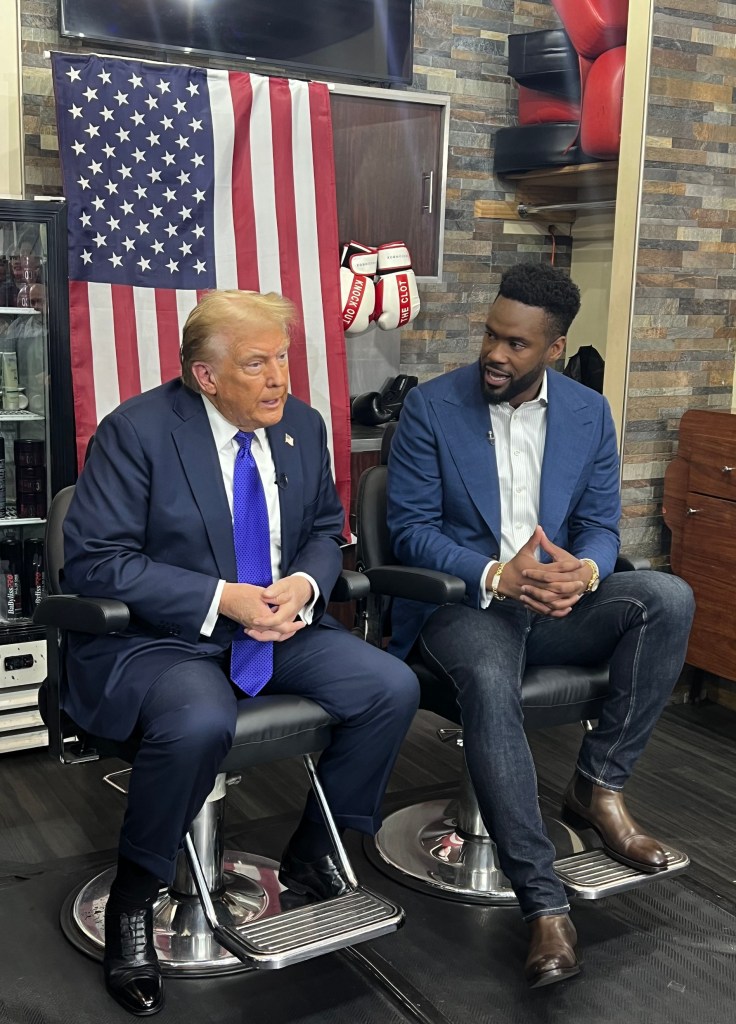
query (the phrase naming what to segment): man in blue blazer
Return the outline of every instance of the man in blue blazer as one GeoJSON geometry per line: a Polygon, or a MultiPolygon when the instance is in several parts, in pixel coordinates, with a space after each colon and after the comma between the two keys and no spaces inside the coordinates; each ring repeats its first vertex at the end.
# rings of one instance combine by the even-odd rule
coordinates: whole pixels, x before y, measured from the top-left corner
{"type": "Polygon", "coordinates": [[[523,730],[520,687],[525,665],[610,663],[610,691],[596,729],[584,738],[574,775],[564,797],[563,815],[573,825],[596,829],[609,855],[639,870],[654,873],[667,867],[662,845],[643,833],[626,809],[621,792],[681,671],[693,612],[692,592],[680,578],[656,572],[613,573],[619,546],[619,469],[615,430],[605,398],[549,368],[563,353],[566,333],[580,306],[579,289],[561,272],[549,266],[527,264],[508,269],[487,317],[479,361],[419,386],[408,394],[389,456],[388,515],[394,551],[400,563],[453,573],[466,581],[465,604],[436,607],[396,600],[390,650],[403,658],[416,642],[429,667],[455,684],[462,713],[465,755],[486,827],[497,843],[501,867],[514,888],[531,935],[525,975],[533,988],[578,974],[576,939],[564,890],[554,871],[555,850],[545,834],[539,810],[534,766],[523,730]]]}
{"type": "MultiPolygon", "coordinates": [[[[312,698],[336,718],[332,742],[320,759],[318,772],[338,825],[373,834],[380,825],[380,806],[388,776],[418,702],[417,680],[403,663],[359,640],[324,612],[342,565],[341,543],[344,515],[331,475],[325,425],[317,412],[288,394],[288,349],[294,306],[281,296],[241,292],[210,292],[191,313],[182,332],[182,377],[126,401],[101,422],[65,521],[64,589],[85,596],[119,598],[131,608],[130,626],[123,635],[100,637],[71,634],[67,658],[69,689],[63,696],[63,707],[81,728],[101,737],[138,740],[119,848],[118,870],[106,909],[105,979],[109,992],[130,1012],[147,1015],[162,1007],[162,981],[151,938],[152,904],[162,881],[170,884],[182,839],[211,789],[233,738],[238,702],[265,686],[264,693],[293,693],[312,698]]],[[[282,859],[280,878],[291,889],[318,899],[346,891],[319,808],[311,799],[282,859]]]]}

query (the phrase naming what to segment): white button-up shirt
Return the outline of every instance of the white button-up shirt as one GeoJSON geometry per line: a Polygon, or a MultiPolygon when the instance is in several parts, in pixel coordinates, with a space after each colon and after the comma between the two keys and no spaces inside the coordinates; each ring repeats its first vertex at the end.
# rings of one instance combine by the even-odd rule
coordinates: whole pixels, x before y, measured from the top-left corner
{"type": "MultiPolygon", "coordinates": [[[[540,486],[542,462],[546,437],[547,405],[547,377],[545,372],[540,390],[536,398],[515,408],[509,403],[488,404],[497,466],[500,497],[501,529],[499,560],[503,562],[509,561],[529,539],[539,522],[540,486]]],[[[491,560],[486,567],[481,585],[481,608],[489,605],[491,596],[484,586],[488,572],[497,562],[491,560]]]]}
{"type": "MultiPolygon", "coordinates": [[[[262,481],[268,514],[272,578],[274,582],[281,578],[281,529],[279,493],[270,446],[265,428],[259,428],[254,431],[254,441],[250,447],[262,481]]],[[[233,489],[235,460],[240,447],[234,436],[240,428],[227,421],[206,396],[202,396],[217,450],[231,516],[233,512],[233,489]]],[[[216,625],[220,599],[226,581],[220,580],[207,616],[200,633],[210,637],[216,625]]],[[[305,621],[310,624],[314,606],[319,596],[319,589],[313,578],[307,573],[300,572],[293,574],[302,576],[310,582],[314,596],[298,615],[305,621]]]]}

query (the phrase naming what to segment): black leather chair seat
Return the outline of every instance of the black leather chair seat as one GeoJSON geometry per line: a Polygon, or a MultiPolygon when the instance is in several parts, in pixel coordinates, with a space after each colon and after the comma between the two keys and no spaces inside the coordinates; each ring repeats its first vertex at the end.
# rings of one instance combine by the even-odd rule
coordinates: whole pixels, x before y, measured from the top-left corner
{"type": "Polygon", "coordinates": [[[239,771],[255,765],[321,751],[328,745],[335,720],[315,702],[303,697],[288,695],[272,695],[246,699],[239,702],[238,717],[233,745],[221,767],[221,771],[239,771]]]}
{"type": "MultiPolygon", "coordinates": [[[[529,730],[597,718],[608,688],[608,665],[590,667],[570,666],[527,666],[522,683],[522,701],[526,726],[529,730]]],[[[421,690],[420,706],[454,722],[460,723],[460,711],[451,686],[428,669],[418,657],[413,657],[408,661],[419,679],[421,690]]]]}
{"type": "Polygon", "coordinates": [[[530,666],[526,668],[522,684],[522,702],[524,713],[525,726],[530,729],[540,728],[597,718],[608,689],[609,674],[607,664],[593,666],[576,666],[570,665],[548,666],[530,666]]]}
{"type": "MultiPolygon", "coordinates": [[[[240,700],[233,744],[221,767],[221,772],[240,771],[258,764],[319,752],[329,744],[335,720],[315,702],[303,697],[291,695],[271,695],[240,700]]],[[[116,757],[132,763],[138,747],[135,736],[123,742],[85,734],[85,744],[104,757],[116,757]]],[[[63,714],[65,735],[82,735],[82,731],[67,715],[63,714]]],[[[39,707],[42,717],[46,722],[47,706],[46,689],[43,685],[39,691],[39,707]]]]}

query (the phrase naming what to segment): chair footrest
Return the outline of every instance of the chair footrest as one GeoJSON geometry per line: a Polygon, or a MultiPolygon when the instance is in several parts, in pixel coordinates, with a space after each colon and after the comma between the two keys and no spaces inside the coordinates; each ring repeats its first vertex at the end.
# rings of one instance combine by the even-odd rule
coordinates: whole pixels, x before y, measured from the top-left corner
{"type": "Polygon", "coordinates": [[[624,865],[610,857],[603,849],[593,849],[557,860],[554,865],[556,872],[569,894],[581,899],[594,900],[628,891],[656,881],[662,881],[686,869],[690,862],[685,854],[671,848],[665,848],[668,862],[667,868],[654,874],[645,873],[624,865]]]}
{"type": "Polygon", "coordinates": [[[277,969],[325,953],[377,937],[397,929],[403,923],[404,913],[402,909],[370,890],[360,887],[346,895],[288,910],[275,917],[259,919],[236,930],[225,926],[218,927],[214,933],[217,941],[236,957],[262,969],[277,969]]]}

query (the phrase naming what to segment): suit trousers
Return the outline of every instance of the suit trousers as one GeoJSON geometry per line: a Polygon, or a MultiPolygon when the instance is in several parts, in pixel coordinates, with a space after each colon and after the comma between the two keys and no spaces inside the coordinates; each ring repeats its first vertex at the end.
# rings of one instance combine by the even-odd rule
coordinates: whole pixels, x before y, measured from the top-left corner
{"type": "Polygon", "coordinates": [[[555,850],[545,832],[539,808],[535,768],[524,730],[520,685],[526,665],[590,665],[609,661],[609,690],[596,728],[584,737],[576,769],[593,782],[615,791],[622,788],[647,742],[683,666],[695,604],[689,586],[677,577],[653,571],[619,572],[604,579],[597,591],[584,595],[568,616],[557,619],[535,613],[516,600],[494,601],[483,611],[463,605],[445,605],[432,614],[420,636],[420,649],[428,667],[454,683],[462,715],[465,757],[486,828],[497,843],[500,864],[515,891],[525,920],[569,910],[564,889],[554,871],[555,850]]]}
{"type": "MultiPolygon", "coordinates": [[[[274,644],[274,674],[261,695],[290,693],[313,699],[337,720],[329,747],[321,754],[317,772],[338,825],[374,834],[381,825],[380,805],[398,750],[415,714],[419,697],[417,678],[403,662],[363,642],[345,629],[314,625],[305,628],[286,641],[274,644]]],[[[161,674],[151,686],[143,702],[134,734],[140,740],[131,775],[127,807],[120,839],[120,852],[168,884],[173,881],[176,860],[184,835],[212,789],[218,770],[232,743],[239,700],[250,699],[231,684],[220,659],[196,658],[178,663],[161,674]]],[[[321,823],[321,813],[311,793],[307,805],[308,816],[321,823]]]]}

